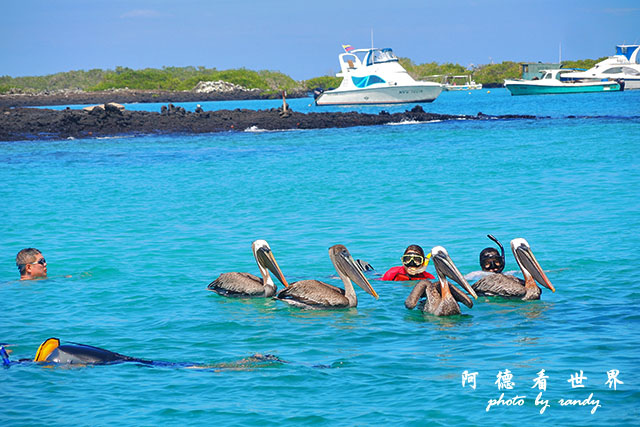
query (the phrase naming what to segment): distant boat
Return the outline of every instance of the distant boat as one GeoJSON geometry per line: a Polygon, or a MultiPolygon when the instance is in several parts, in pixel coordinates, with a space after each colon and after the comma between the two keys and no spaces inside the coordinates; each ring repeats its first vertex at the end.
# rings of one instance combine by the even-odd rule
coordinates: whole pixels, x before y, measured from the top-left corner
{"type": "Polygon", "coordinates": [[[640,45],[616,45],[616,54],[598,63],[593,67],[588,70],[566,74],[564,77],[577,80],[592,80],[611,79],[624,83],[624,90],[640,89],[640,45]]]}
{"type": "Polygon", "coordinates": [[[518,79],[514,80],[505,80],[504,86],[514,95],[558,94],[593,92],[607,92],[620,91],[621,87],[619,83],[615,81],[605,80],[606,81],[596,80],[582,81],[565,79],[565,74],[573,72],[573,69],[556,69],[552,70],[542,70],[542,77],[529,80],[518,79]]]}
{"type": "Polygon", "coordinates": [[[397,58],[389,48],[354,49],[349,46],[349,50],[339,55],[341,70],[336,76],[344,78],[338,88],[326,91],[318,90],[314,93],[316,105],[386,104],[421,102],[432,102],[439,96],[443,89],[442,84],[431,82],[415,81],[399,63],[397,58]]]}
{"type": "Polygon", "coordinates": [[[450,76],[445,76],[444,89],[446,91],[456,91],[477,90],[482,89],[482,84],[479,84],[472,80],[470,75],[466,75],[450,76]]]}

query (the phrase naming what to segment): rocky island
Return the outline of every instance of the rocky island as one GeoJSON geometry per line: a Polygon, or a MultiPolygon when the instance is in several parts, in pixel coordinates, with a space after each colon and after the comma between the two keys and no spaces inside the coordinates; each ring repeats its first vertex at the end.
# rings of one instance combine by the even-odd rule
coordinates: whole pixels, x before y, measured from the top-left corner
{"type": "Polygon", "coordinates": [[[513,115],[491,116],[480,113],[476,115],[446,115],[425,112],[422,107],[418,105],[404,112],[391,114],[382,110],[379,114],[367,114],[355,112],[336,112],[302,113],[296,112],[284,106],[267,110],[250,110],[246,109],[207,111],[190,112],[171,104],[162,107],[161,112],[129,111],[114,103],[107,104],[84,110],[55,110],[40,108],[14,108],[0,107],[0,140],[6,141],[25,140],[83,138],[129,135],[164,134],[199,134],[204,133],[255,130],[278,130],[340,128],[358,126],[382,125],[391,123],[459,120],[535,119],[536,116],[513,115]]]}

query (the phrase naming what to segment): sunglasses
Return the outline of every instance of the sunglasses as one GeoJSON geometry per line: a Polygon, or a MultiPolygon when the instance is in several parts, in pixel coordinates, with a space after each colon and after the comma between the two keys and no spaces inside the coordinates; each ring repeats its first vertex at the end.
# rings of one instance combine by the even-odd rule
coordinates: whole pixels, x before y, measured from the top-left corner
{"type": "Polygon", "coordinates": [[[39,264],[44,266],[44,265],[48,263],[46,262],[45,258],[41,258],[41,259],[37,261],[32,263],[27,263],[30,264],[39,264]]]}
{"type": "Polygon", "coordinates": [[[420,255],[416,254],[407,254],[402,256],[402,263],[405,265],[421,266],[424,262],[424,257],[420,255]]]}

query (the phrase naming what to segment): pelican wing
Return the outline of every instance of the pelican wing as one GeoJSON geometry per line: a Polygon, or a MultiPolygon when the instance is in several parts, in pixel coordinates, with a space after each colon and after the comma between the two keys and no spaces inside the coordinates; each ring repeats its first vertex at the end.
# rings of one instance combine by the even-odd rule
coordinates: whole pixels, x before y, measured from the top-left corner
{"type": "Polygon", "coordinates": [[[450,289],[451,293],[455,300],[462,303],[468,307],[468,308],[472,308],[473,306],[473,300],[466,294],[460,290],[455,286],[451,284],[450,285],[450,289]]]}
{"type": "Polygon", "coordinates": [[[522,297],[525,293],[524,281],[511,275],[499,274],[491,274],[479,280],[471,286],[478,294],[486,296],[500,296],[509,298],[522,297]]]}
{"type": "Polygon", "coordinates": [[[426,286],[431,283],[425,280],[417,282],[409,295],[405,301],[405,306],[407,309],[411,309],[415,308],[421,298],[425,296],[426,286]]]}
{"type": "Polygon", "coordinates": [[[344,290],[328,284],[315,280],[303,280],[294,283],[277,294],[277,298],[293,305],[302,306],[336,308],[348,306],[348,301],[344,294],[344,290]]]}
{"type": "Polygon", "coordinates": [[[262,279],[250,273],[232,272],[220,274],[220,276],[208,285],[208,289],[221,295],[235,297],[265,296],[265,288],[262,279]]]}

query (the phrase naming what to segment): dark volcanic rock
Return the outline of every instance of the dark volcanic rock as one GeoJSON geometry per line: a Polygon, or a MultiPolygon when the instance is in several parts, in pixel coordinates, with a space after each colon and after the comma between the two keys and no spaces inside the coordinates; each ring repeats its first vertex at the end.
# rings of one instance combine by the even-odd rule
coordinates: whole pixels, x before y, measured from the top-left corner
{"type": "Polygon", "coordinates": [[[489,116],[481,113],[476,116],[446,115],[427,113],[419,106],[403,113],[364,114],[355,112],[346,112],[300,113],[289,110],[283,115],[281,109],[261,110],[257,111],[244,109],[212,111],[193,113],[171,105],[162,109],[162,113],[139,111],[122,111],[116,108],[97,108],[89,112],[81,110],[56,110],[33,108],[0,108],[0,140],[59,139],[142,134],[197,133],[205,133],[229,131],[241,131],[254,127],[266,130],[337,128],[358,126],[379,125],[408,121],[461,120],[535,119],[535,116],[489,116]]]}

